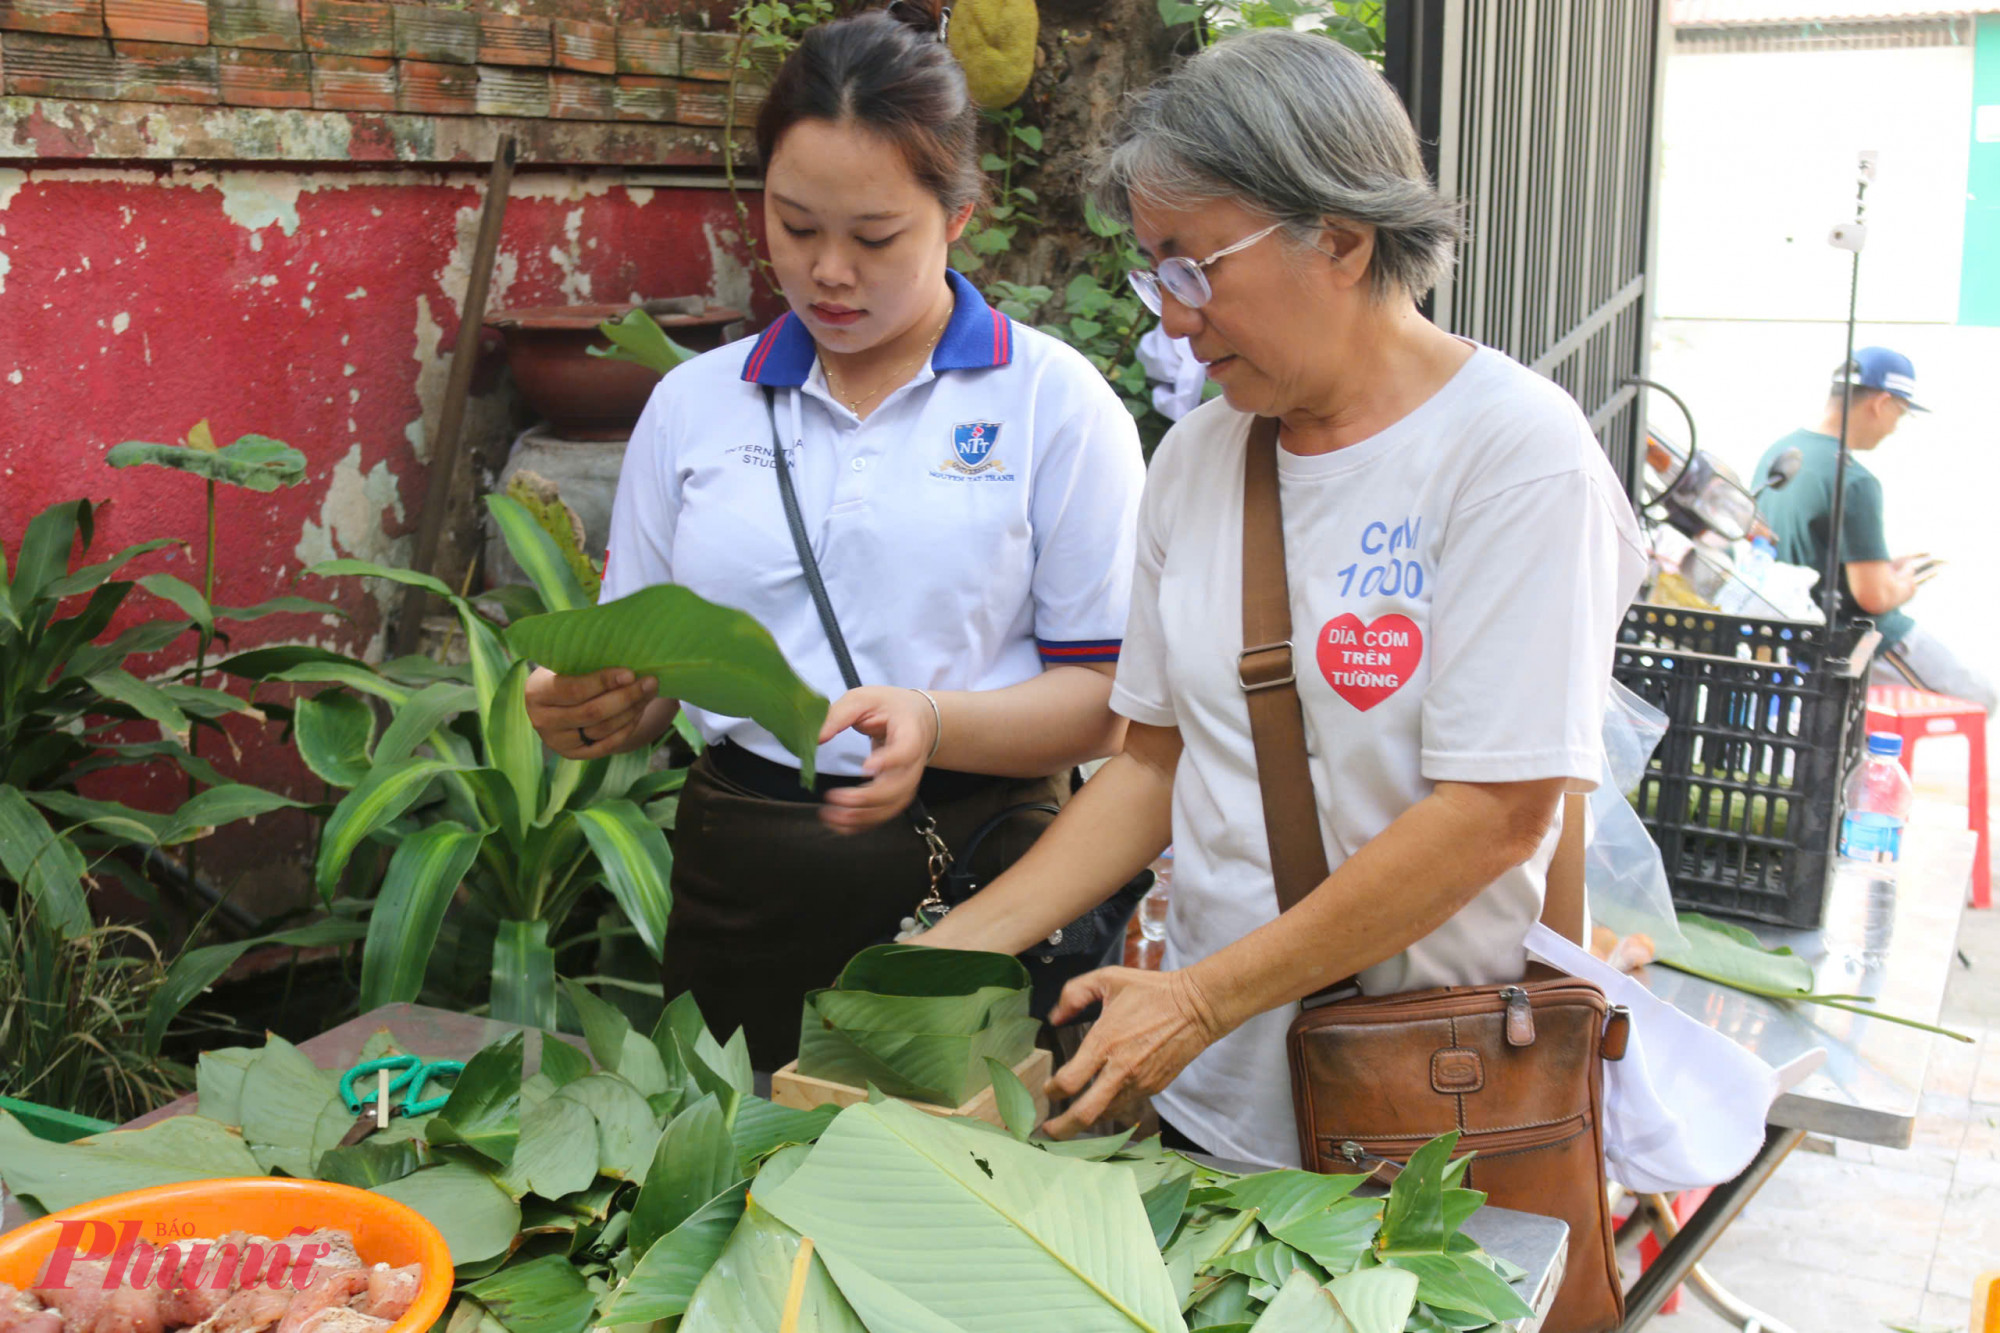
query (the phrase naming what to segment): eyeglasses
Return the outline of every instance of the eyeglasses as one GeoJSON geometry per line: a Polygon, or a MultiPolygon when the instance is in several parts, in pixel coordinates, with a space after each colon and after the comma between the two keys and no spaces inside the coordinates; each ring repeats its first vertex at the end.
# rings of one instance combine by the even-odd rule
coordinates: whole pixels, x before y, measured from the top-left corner
{"type": "Polygon", "coordinates": [[[1162,313],[1162,288],[1178,302],[1191,309],[1200,309],[1212,299],[1213,292],[1204,270],[1226,256],[1248,248],[1286,225],[1280,222],[1265,228],[1200,260],[1176,256],[1162,261],[1153,269],[1136,269],[1128,272],[1128,281],[1147,309],[1157,316],[1162,313]]]}

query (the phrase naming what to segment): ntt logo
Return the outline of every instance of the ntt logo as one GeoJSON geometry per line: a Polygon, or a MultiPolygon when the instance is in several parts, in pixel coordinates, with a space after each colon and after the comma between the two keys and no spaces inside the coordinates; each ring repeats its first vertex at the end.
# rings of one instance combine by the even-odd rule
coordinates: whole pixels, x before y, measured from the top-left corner
{"type": "MultiPolygon", "coordinates": [[[[81,1262],[92,1265],[80,1275],[85,1282],[99,1282],[105,1290],[153,1286],[163,1291],[203,1286],[216,1291],[239,1290],[261,1285],[271,1290],[303,1290],[310,1284],[315,1265],[331,1253],[331,1246],[316,1242],[293,1247],[283,1241],[268,1243],[196,1240],[152,1244],[142,1239],[147,1223],[129,1218],[115,1224],[99,1220],[63,1221],[37,1290],[69,1290],[73,1280],[72,1269],[81,1262]],[[109,1259],[100,1276],[95,1270],[95,1261],[109,1259]]],[[[193,1228],[180,1228],[170,1221],[153,1223],[154,1236],[188,1235],[193,1228]]],[[[309,1234],[301,1228],[293,1236],[309,1234]]]]}

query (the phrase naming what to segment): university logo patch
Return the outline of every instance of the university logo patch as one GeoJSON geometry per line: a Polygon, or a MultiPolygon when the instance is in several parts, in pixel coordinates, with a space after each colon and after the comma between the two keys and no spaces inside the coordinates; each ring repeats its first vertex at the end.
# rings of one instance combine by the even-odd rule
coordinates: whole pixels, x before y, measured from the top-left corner
{"type": "Polygon", "coordinates": [[[993,454],[1003,423],[984,421],[955,424],[952,436],[952,456],[932,471],[932,476],[964,478],[992,476],[1004,472],[1005,464],[993,454]]]}

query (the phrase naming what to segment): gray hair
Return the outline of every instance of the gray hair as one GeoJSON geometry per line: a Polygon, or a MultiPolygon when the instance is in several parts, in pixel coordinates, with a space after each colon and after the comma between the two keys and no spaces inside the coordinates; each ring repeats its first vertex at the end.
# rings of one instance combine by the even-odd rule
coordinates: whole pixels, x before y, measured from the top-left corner
{"type": "Polygon", "coordinates": [[[1231,198],[1284,224],[1293,240],[1310,246],[1328,216],[1374,226],[1375,242],[1369,270],[1371,290],[1378,299],[1400,290],[1420,300],[1445,276],[1463,230],[1459,207],[1439,194],[1425,171],[1416,134],[1394,90],[1365,60],[1324,36],[1270,28],[1222,41],[1134,96],[1092,175],[1094,200],[1105,213],[1129,223],[1134,194],[1176,204],[1231,198]]]}

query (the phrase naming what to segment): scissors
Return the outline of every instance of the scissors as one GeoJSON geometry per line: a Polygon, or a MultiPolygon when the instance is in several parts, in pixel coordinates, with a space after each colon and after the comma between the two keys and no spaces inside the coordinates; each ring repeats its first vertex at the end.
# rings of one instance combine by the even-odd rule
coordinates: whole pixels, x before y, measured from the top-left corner
{"type": "Polygon", "coordinates": [[[448,1101],[449,1091],[427,1098],[421,1095],[431,1081],[455,1077],[464,1070],[464,1062],[449,1060],[427,1062],[412,1054],[402,1054],[364,1062],[353,1067],[341,1079],[340,1092],[347,1109],[357,1115],[375,1102],[381,1071],[391,1071],[393,1075],[386,1084],[390,1093],[407,1089],[401,1107],[391,1107],[390,1115],[399,1111],[412,1117],[439,1110],[448,1101]],[[367,1096],[358,1095],[355,1084],[363,1079],[369,1079],[367,1096]]]}

